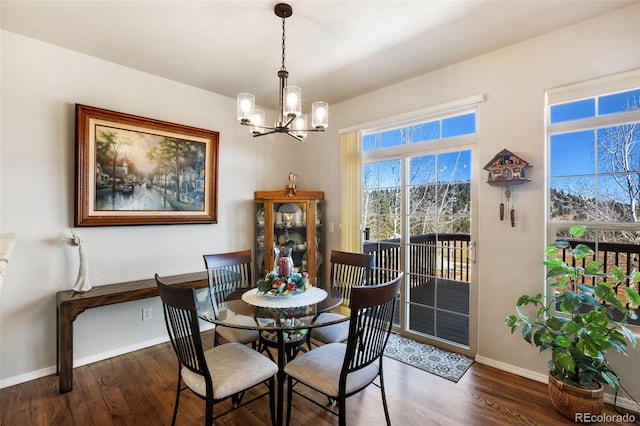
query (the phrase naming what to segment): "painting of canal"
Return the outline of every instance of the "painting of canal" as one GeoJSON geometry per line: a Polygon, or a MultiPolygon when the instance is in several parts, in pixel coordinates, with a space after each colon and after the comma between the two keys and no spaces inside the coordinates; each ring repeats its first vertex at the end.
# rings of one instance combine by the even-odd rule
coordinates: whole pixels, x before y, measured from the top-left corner
{"type": "Polygon", "coordinates": [[[76,207],[74,220],[75,226],[103,226],[202,223],[217,223],[217,179],[219,136],[218,132],[76,104],[76,207]]]}
{"type": "Polygon", "coordinates": [[[144,211],[169,210],[203,210],[204,182],[205,144],[197,142],[154,134],[116,128],[98,124],[96,128],[96,177],[95,210],[121,210],[144,211]]]}

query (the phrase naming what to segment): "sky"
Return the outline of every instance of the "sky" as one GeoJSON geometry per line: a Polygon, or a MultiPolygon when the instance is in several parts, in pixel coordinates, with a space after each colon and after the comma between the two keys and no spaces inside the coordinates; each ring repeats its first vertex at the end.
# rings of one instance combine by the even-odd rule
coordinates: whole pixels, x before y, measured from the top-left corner
{"type": "Polygon", "coordinates": [[[632,172],[635,185],[640,185],[637,176],[640,169],[640,122],[597,128],[585,125],[581,130],[579,120],[619,113],[640,108],[640,89],[628,91],[549,106],[549,120],[551,125],[560,123],[575,122],[574,130],[563,133],[554,133],[549,136],[550,174],[552,188],[561,189],[586,197],[592,197],[596,194],[627,203],[629,202],[629,191],[623,189],[615,182],[615,178],[628,179],[627,172],[632,172]],[[615,148],[618,153],[622,148],[626,149],[623,155],[611,156],[604,147],[615,148]]]}

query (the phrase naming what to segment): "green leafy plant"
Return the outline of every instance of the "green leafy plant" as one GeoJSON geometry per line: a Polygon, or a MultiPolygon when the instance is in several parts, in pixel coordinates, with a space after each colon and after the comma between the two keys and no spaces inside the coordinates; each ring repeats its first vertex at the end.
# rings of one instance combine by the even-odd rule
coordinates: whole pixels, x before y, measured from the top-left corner
{"type": "MultiPolygon", "coordinates": [[[[637,291],[627,286],[621,301],[616,290],[617,285],[628,279],[635,283],[640,282],[640,273],[636,271],[627,277],[622,269],[614,265],[610,274],[602,273],[602,262],[590,260],[595,252],[586,244],[576,244],[574,248],[566,241],[558,241],[546,248],[544,264],[547,268],[546,277],[553,292],[546,297],[539,293],[535,296],[523,295],[516,301],[516,315],[508,315],[504,324],[511,328],[512,334],[520,327],[523,339],[543,351],[548,349],[553,353],[548,367],[555,378],[588,388],[590,383],[597,382],[607,384],[617,390],[620,385],[620,379],[607,360],[606,355],[608,350],[612,349],[624,355],[628,344],[635,347],[636,337],[626,326],[629,319],[637,319],[635,311],[629,308],[640,305],[640,298],[637,291]],[[576,266],[566,263],[555,255],[565,250],[572,254],[576,266]],[[583,283],[583,278],[595,278],[595,285],[588,285],[583,283]],[[535,308],[535,315],[529,316],[525,311],[525,307],[535,308]]],[[[569,231],[573,239],[580,239],[586,230],[585,226],[574,226],[569,231]]]]}

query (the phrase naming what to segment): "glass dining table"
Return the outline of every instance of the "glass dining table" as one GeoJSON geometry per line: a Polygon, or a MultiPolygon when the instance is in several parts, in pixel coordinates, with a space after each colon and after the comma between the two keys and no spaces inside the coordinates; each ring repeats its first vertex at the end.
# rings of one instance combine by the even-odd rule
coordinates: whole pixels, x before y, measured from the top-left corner
{"type": "Polygon", "coordinates": [[[277,349],[276,361],[278,366],[276,396],[276,425],[283,425],[284,393],[285,376],[284,369],[286,364],[305,344],[311,328],[328,326],[348,321],[350,312],[347,304],[343,302],[342,294],[337,290],[327,292],[321,288],[312,287],[303,293],[284,297],[274,297],[261,294],[257,288],[245,287],[231,292],[222,298],[212,298],[208,288],[199,290],[197,294],[198,315],[202,320],[216,325],[247,330],[257,330],[260,334],[261,349],[271,347],[277,349]],[[322,312],[332,312],[342,314],[332,320],[318,324],[313,321],[322,312]]]}

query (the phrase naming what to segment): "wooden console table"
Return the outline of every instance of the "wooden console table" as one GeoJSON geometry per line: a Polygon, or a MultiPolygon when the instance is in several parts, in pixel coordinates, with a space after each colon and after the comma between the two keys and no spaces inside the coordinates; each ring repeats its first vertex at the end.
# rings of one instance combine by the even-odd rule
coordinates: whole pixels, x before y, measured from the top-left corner
{"type": "MultiPolygon", "coordinates": [[[[139,280],[93,287],[90,291],[83,293],[78,293],[72,290],[61,291],[56,294],[57,308],[56,328],[57,336],[56,361],[56,371],[59,376],[59,393],[65,393],[73,390],[73,323],[77,316],[87,309],[97,307],[137,300],[159,296],[155,278],[139,280]]],[[[203,288],[208,286],[207,271],[163,277],[164,282],[185,287],[203,288]]]]}

